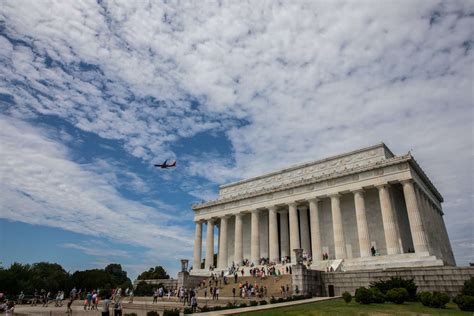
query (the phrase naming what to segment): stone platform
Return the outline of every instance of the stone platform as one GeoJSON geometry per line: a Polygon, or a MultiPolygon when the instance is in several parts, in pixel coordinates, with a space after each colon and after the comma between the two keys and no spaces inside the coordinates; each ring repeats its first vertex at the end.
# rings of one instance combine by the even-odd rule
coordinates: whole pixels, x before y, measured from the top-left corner
{"type": "Polygon", "coordinates": [[[368,287],[372,281],[386,280],[392,277],[400,277],[404,279],[413,279],[418,287],[418,291],[438,291],[446,293],[452,297],[460,293],[463,286],[464,282],[474,276],[474,267],[453,267],[449,266],[431,267],[405,268],[399,268],[357,271],[335,272],[323,272],[315,270],[310,270],[300,265],[295,265],[293,269],[293,274],[292,279],[293,287],[297,286],[304,293],[312,293],[319,296],[340,295],[346,291],[354,295],[356,289],[360,287],[368,287]]]}
{"type": "Polygon", "coordinates": [[[332,267],[334,271],[342,272],[349,271],[358,271],[382,269],[401,268],[410,268],[433,267],[442,266],[444,265],[443,261],[438,259],[428,253],[406,253],[404,254],[375,256],[356,258],[319,261],[315,262],[311,265],[311,269],[315,270],[326,271],[332,267]]]}

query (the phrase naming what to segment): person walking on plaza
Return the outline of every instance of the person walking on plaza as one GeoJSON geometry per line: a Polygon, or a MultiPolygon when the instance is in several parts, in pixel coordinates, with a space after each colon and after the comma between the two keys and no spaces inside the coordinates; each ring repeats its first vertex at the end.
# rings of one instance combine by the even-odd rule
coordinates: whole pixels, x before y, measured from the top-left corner
{"type": "Polygon", "coordinates": [[[114,307],[114,316],[122,316],[122,305],[120,301],[116,301],[118,302],[115,302],[114,307]]]}
{"type": "Polygon", "coordinates": [[[102,310],[102,316],[109,316],[110,314],[109,308],[110,306],[110,301],[108,296],[105,296],[103,301],[102,310]]]}
{"type": "Polygon", "coordinates": [[[127,303],[133,303],[134,298],[134,294],[133,289],[134,288],[130,289],[128,293],[129,297],[129,302],[127,303]]]}
{"type": "Polygon", "coordinates": [[[191,308],[193,313],[195,313],[197,310],[197,300],[196,296],[193,296],[191,299],[191,308]]]}
{"type": "Polygon", "coordinates": [[[67,309],[66,313],[69,315],[72,315],[72,310],[71,306],[74,300],[71,295],[67,304],[67,309]]]}
{"type": "Polygon", "coordinates": [[[153,293],[153,302],[151,303],[157,303],[158,294],[158,290],[156,288],[153,293]]]}

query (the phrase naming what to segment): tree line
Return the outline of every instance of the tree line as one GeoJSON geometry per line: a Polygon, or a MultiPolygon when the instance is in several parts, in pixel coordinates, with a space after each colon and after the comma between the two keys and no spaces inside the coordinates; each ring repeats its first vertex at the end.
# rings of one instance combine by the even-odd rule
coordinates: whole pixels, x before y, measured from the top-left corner
{"type": "MultiPolygon", "coordinates": [[[[44,289],[53,293],[64,290],[67,294],[73,288],[86,290],[99,289],[132,288],[132,282],[120,264],[114,263],[108,265],[103,269],[91,269],[69,273],[59,264],[55,263],[39,262],[40,263],[28,264],[14,263],[8,268],[0,267],[0,291],[9,295],[18,295],[22,290],[25,294],[30,295],[36,290],[44,289]]],[[[139,280],[156,279],[169,279],[170,277],[162,266],[157,266],[141,273],[138,277],[139,280]]]]}
{"type": "Polygon", "coordinates": [[[77,271],[72,274],[68,272],[60,265],[56,263],[40,262],[39,263],[29,264],[14,263],[8,268],[0,267],[0,292],[4,292],[8,295],[17,295],[22,291],[26,294],[33,294],[35,290],[44,289],[53,293],[60,291],[66,291],[67,294],[74,286],[78,289],[94,289],[131,288],[132,284],[131,280],[127,276],[127,272],[122,270],[121,265],[115,263],[107,265],[104,269],[93,269],[81,271],[77,271]]]}

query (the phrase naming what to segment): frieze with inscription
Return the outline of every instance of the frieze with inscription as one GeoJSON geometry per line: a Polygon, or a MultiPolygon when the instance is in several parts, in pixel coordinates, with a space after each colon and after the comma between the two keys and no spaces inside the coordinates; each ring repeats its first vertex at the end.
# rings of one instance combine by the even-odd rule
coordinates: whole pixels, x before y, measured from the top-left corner
{"type": "Polygon", "coordinates": [[[242,183],[229,184],[221,187],[220,192],[219,199],[227,198],[231,198],[256,192],[268,189],[272,189],[300,181],[309,180],[322,176],[329,175],[335,173],[342,172],[349,169],[371,164],[388,158],[384,149],[383,145],[367,150],[344,156],[311,163],[280,171],[280,172],[248,180],[242,183]]]}

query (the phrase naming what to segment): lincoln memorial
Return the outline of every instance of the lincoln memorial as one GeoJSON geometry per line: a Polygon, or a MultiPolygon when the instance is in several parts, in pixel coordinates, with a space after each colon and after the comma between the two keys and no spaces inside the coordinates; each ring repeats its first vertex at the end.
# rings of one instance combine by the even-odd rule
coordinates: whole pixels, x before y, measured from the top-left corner
{"type": "Polygon", "coordinates": [[[384,143],[376,145],[320,160],[309,162],[252,178],[220,186],[218,199],[193,206],[195,226],[194,260],[192,274],[207,274],[213,264],[215,230],[217,230],[217,270],[226,269],[234,263],[240,265],[246,259],[257,266],[262,258],[277,264],[285,257],[296,263],[295,249],[303,249],[311,269],[325,270],[330,264],[335,270],[360,270],[373,268],[451,266],[456,265],[443,218],[442,196],[411,154],[395,156],[384,143]],[[202,258],[206,262],[201,269],[202,258]],[[205,244],[203,248],[203,233],[205,237],[205,244]]]}

